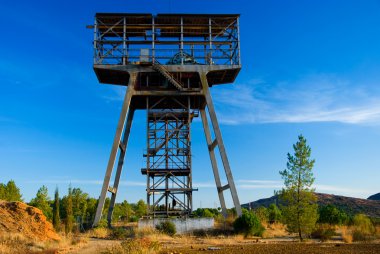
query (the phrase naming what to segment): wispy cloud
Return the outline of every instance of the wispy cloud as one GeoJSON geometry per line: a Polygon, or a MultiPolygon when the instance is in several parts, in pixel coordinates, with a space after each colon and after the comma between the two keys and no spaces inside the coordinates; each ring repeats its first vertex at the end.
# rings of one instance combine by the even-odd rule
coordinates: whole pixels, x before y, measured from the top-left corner
{"type": "Polygon", "coordinates": [[[380,124],[380,91],[374,83],[368,84],[353,84],[353,82],[339,78],[333,75],[324,75],[311,75],[294,82],[285,81],[272,83],[265,82],[264,80],[253,80],[245,84],[237,84],[227,87],[221,87],[213,90],[215,101],[218,107],[222,111],[219,115],[222,123],[227,124],[278,123],[332,122],[338,122],[352,124],[380,124]]]}
{"type": "MultiPolygon", "coordinates": [[[[313,186],[317,192],[334,194],[338,195],[360,197],[366,197],[379,191],[378,190],[374,190],[362,188],[355,188],[340,186],[321,184],[314,184],[313,186]]],[[[274,180],[250,180],[245,179],[241,180],[237,180],[237,189],[269,189],[278,190],[283,188],[284,186],[282,181],[274,180]]]]}
{"type": "Polygon", "coordinates": [[[351,188],[345,187],[336,186],[320,184],[315,184],[314,187],[315,187],[317,192],[324,192],[337,194],[344,195],[352,195],[354,196],[359,194],[360,195],[368,195],[376,193],[379,190],[371,190],[358,188],[358,189],[351,188]]]}

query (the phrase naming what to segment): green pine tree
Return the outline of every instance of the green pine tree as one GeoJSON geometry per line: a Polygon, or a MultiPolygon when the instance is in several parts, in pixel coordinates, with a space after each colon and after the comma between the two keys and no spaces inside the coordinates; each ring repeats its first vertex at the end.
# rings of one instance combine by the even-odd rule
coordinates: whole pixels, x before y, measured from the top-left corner
{"type": "Polygon", "coordinates": [[[287,169],[279,172],[284,180],[285,189],[284,187],[280,192],[279,197],[282,203],[283,217],[285,223],[290,232],[298,233],[299,238],[302,242],[304,236],[310,234],[314,228],[318,217],[318,207],[316,203],[317,198],[314,194],[314,189],[311,187],[315,179],[312,171],[315,161],[310,159],[311,153],[311,149],[307,144],[306,139],[301,135],[299,135],[297,143],[293,145],[294,151],[294,155],[288,154],[287,169]]]}
{"type": "Polygon", "coordinates": [[[60,208],[59,202],[60,204],[58,188],[56,188],[55,193],[55,195],[53,207],[53,225],[56,231],[60,231],[60,216],[59,212],[60,208]]]}
{"type": "Polygon", "coordinates": [[[73,206],[72,193],[72,189],[70,185],[68,192],[66,208],[66,216],[65,231],[66,235],[71,233],[73,229],[74,218],[73,215],[73,206]]]}
{"type": "Polygon", "coordinates": [[[22,202],[22,196],[20,192],[20,189],[18,188],[13,180],[10,180],[6,185],[2,183],[0,183],[0,199],[8,201],[18,201],[22,202]]]}
{"type": "Polygon", "coordinates": [[[52,209],[50,205],[50,199],[48,195],[48,191],[47,187],[43,185],[37,192],[36,197],[31,200],[30,205],[35,207],[41,210],[46,217],[50,220],[52,219],[52,209]]]}

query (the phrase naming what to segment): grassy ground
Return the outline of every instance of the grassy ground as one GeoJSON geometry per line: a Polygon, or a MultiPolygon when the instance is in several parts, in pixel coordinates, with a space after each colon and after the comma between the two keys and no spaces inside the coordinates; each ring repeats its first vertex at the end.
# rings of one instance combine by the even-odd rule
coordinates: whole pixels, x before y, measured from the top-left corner
{"type": "MultiPolygon", "coordinates": [[[[246,238],[240,235],[235,235],[226,225],[218,225],[215,230],[198,232],[192,234],[169,236],[152,229],[138,229],[136,224],[128,224],[111,230],[106,228],[98,228],[80,234],[67,236],[60,234],[61,241],[39,242],[28,239],[19,234],[9,234],[0,236],[0,253],[51,253],[72,254],[76,253],[133,254],[169,254],[218,253],[222,254],[233,253],[243,254],[248,253],[262,254],[271,253],[295,253],[306,254],[311,253],[315,254],[324,253],[380,253],[380,240],[373,240],[365,242],[352,242],[352,228],[346,227],[335,227],[337,235],[323,243],[320,239],[309,240],[303,243],[298,243],[296,237],[287,233],[284,226],[280,224],[266,225],[266,230],[263,238],[254,237],[246,238]]],[[[380,233],[379,227],[376,233],[380,233]]]]}

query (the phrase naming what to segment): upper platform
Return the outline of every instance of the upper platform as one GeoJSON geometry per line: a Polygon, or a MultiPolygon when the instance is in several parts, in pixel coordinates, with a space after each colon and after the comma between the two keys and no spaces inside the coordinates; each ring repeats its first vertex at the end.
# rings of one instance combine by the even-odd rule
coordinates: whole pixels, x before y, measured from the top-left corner
{"type": "Polygon", "coordinates": [[[94,69],[100,83],[127,85],[131,71],[155,75],[154,64],[162,65],[170,74],[183,73],[206,72],[209,85],[230,83],[234,81],[241,68],[240,55],[239,26],[239,14],[160,14],[154,15],[148,14],[114,13],[97,13],[95,17],[94,30],[94,69]]]}

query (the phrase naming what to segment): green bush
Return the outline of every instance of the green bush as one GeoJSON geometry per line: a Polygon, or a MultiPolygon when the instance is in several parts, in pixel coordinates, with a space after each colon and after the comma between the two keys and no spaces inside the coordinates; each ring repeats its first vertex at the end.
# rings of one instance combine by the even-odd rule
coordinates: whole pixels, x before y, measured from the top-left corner
{"type": "Polygon", "coordinates": [[[277,207],[277,205],[273,203],[273,204],[270,205],[267,210],[268,214],[268,220],[270,224],[275,223],[280,221],[282,216],[281,210],[277,207]]]}
{"type": "Polygon", "coordinates": [[[326,241],[331,239],[332,237],[336,235],[335,229],[329,226],[323,225],[319,225],[311,234],[312,237],[315,238],[321,239],[322,241],[326,241]]]}
{"type": "Polygon", "coordinates": [[[356,241],[366,241],[373,240],[376,232],[376,230],[371,221],[366,215],[362,214],[359,214],[354,216],[353,223],[354,227],[353,234],[353,240],[356,241]]]}
{"type": "Polygon", "coordinates": [[[235,232],[239,233],[243,233],[245,237],[250,236],[248,235],[257,236],[262,236],[262,235],[265,230],[261,223],[259,219],[255,214],[244,209],[243,212],[242,216],[239,217],[234,221],[233,225],[235,232]]]}
{"type": "Polygon", "coordinates": [[[129,222],[136,222],[140,219],[136,216],[132,215],[131,217],[130,215],[129,222]]]}
{"type": "Polygon", "coordinates": [[[108,223],[107,219],[103,219],[105,218],[101,219],[96,227],[99,228],[108,228],[108,223]]]}
{"type": "Polygon", "coordinates": [[[132,236],[133,236],[133,231],[125,228],[119,227],[117,227],[112,230],[111,237],[112,239],[116,239],[120,240],[122,239],[126,239],[132,236]]]}
{"type": "Polygon", "coordinates": [[[255,213],[258,217],[261,222],[268,222],[269,218],[269,216],[268,209],[266,208],[267,207],[261,206],[256,209],[255,208],[255,213]]]}
{"type": "Polygon", "coordinates": [[[160,222],[157,226],[156,224],[156,229],[163,233],[167,234],[168,235],[172,236],[176,234],[176,228],[174,223],[170,221],[162,221],[164,222],[160,222]]]}
{"type": "Polygon", "coordinates": [[[331,225],[341,225],[348,224],[349,220],[349,217],[345,212],[334,206],[329,204],[329,205],[321,207],[319,210],[319,217],[318,222],[321,223],[328,223],[331,225]]]}

